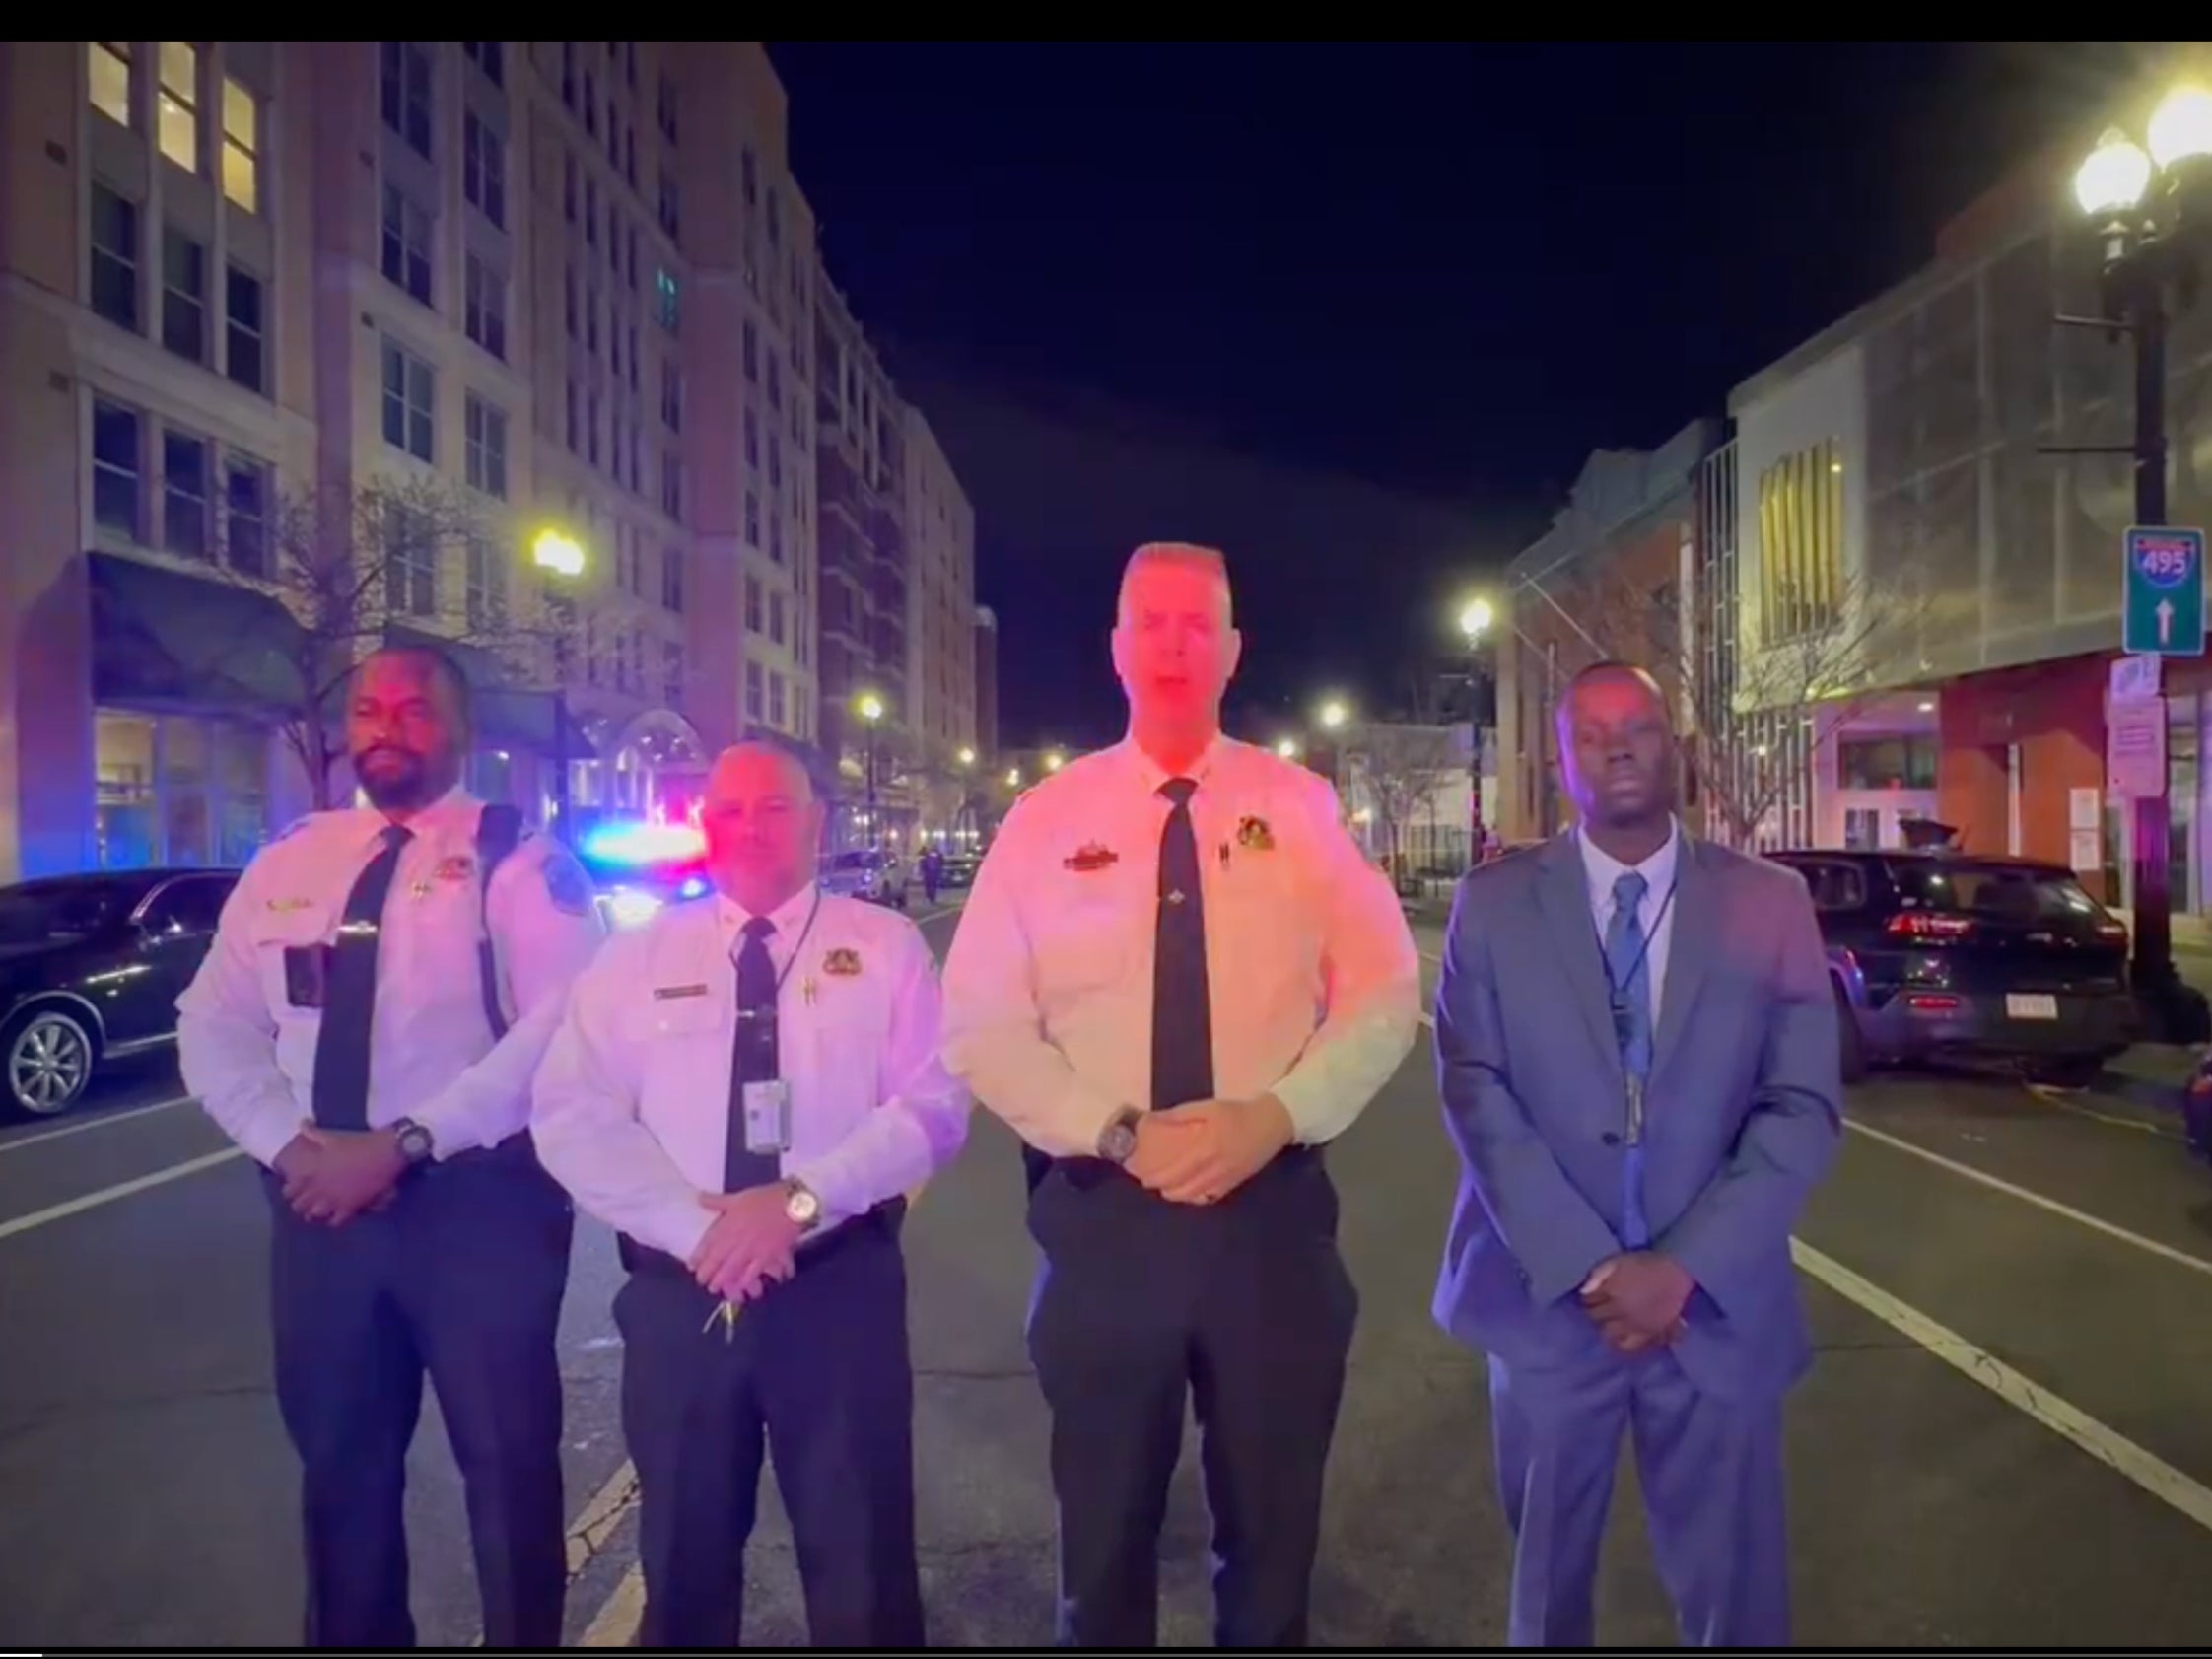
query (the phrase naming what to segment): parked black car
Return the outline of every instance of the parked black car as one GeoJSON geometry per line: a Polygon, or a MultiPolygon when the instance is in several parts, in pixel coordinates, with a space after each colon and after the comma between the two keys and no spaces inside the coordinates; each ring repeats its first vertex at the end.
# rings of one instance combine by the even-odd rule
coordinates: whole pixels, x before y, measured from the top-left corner
{"type": "Polygon", "coordinates": [[[41,1118],[65,1112],[81,1098],[100,1065],[106,1060],[174,1041],[176,1000],[195,974],[212,941],[217,920],[241,872],[232,869],[167,868],[94,873],[39,879],[0,889],[0,1107],[41,1118]]]}
{"type": "Polygon", "coordinates": [[[1955,1055],[2017,1061],[2036,1079],[2067,1086],[2083,1085],[2136,1037],[2140,1020],[2127,979],[2126,928],[2086,893],[2070,869],[2050,864],[1933,851],[1790,851],[1768,855],[1805,875],[1822,925],[1840,1021],[1845,1078],[1857,1081],[1872,1064],[1955,1055]]]}

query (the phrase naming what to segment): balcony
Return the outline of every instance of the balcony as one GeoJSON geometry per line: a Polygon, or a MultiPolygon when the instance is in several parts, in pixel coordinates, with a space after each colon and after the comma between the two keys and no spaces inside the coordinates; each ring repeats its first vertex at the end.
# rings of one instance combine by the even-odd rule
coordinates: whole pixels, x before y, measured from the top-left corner
{"type": "Polygon", "coordinates": [[[864,484],[842,445],[825,441],[819,446],[818,492],[824,520],[832,513],[842,516],[864,539],[868,537],[872,519],[881,515],[880,505],[873,492],[864,484]]]}

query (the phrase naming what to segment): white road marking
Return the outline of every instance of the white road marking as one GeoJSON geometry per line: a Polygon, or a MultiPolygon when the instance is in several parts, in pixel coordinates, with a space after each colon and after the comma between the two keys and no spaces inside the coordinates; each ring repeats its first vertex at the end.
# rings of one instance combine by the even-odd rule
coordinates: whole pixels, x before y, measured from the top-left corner
{"type": "Polygon", "coordinates": [[[1811,1246],[1793,1238],[1792,1255],[1799,1269],[2023,1413],[2207,1530],[2212,1530],[2212,1490],[1955,1333],[1811,1246]]]}
{"type": "Polygon", "coordinates": [[[23,1149],[191,1103],[190,1095],[173,1098],[89,1118],[60,1127],[12,1139],[0,1143],[0,1154],[23,1149]]]}
{"type": "Polygon", "coordinates": [[[229,1147],[0,1223],[0,1240],[191,1175],[245,1155],[238,1147],[229,1147]]]}
{"type": "Polygon", "coordinates": [[[1927,1148],[1908,1140],[1846,1117],[1845,1129],[1923,1160],[1956,1175],[1997,1191],[2191,1271],[2212,1277],[2212,1261],[2156,1241],[2065,1204],[1927,1148]]]}

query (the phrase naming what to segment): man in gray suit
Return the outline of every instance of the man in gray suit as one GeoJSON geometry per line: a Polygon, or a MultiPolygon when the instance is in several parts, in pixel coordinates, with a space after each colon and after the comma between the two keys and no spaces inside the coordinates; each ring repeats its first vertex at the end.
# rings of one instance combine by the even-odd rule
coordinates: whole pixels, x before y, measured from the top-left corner
{"type": "Polygon", "coordinates": [[[1820,934],[1806,886],[1795,872],[1683,834],[1673,814],[1677,752],[1664,696],[1647,673],[1607,661],[1576,675],[1557,713],[1561,775],[1581,824],[1540,848],[1470,871],[1454,904],[1435,1013],[1443,1113],[1465,1166],[1433,1310],[1448,1333],[1487,1353],[1501,1501],[1516,1540],[1509,1639],[1514,1646],[1588,1646],[1594,1642],[1593,1584],[1624,1428],[1631,1429],[1656,1560],[1688,1645],[1780,1647],[1790,1642],[1781,1438],[1781,1398],[1811,1361],[1788,1241],[1803,1203],[1832,1162],[1841,1132],[1837,1027],[1820,934]]]}

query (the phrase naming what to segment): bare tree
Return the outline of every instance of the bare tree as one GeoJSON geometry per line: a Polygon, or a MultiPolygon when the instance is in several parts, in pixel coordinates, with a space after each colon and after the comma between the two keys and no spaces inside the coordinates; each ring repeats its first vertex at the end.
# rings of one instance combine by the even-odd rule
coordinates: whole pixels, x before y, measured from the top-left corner
{"type": "Polygon", "coordinates": [[[493,652],[520,684],[529,677],[556,619],[551,608],[515,592],[515,557],[466,493],[443,481],[379,478],[346,492],[280,493],[264,518],[251,520],[234,508],[226,525],[227,562],[217,563],[224,579],[276,598],[297,626],[260,648],[281,654],[288,699],[279,711],[286,739],[306,774],[315,808],[331,805],[331,767],[344,748],[339,691],[357,661],[397,629],[493,652]]]}
{"type": "Polygon", "coordinates": [[[1468,767],[1453,726],[1430,724],[1370,723],[1356,728],[1346,745],[1348,771],[1362,787],[1381,833],[1389,867],[1397,876],[1404,835],[1424,803],[1432,799],[1438,790],[1459,781],[1468,767]]]}
{"type": "MultiPolygon", "coordinates": [[[[1911,682],[1930,606],[1923,585],[1912,575],[1877,584],[1853,575],[1818,607],[1783,595],[1771,602],[1778,626],[1742,624],[1723,667],[1716,669],[1697,629],[1684,626],[1675,583],[1643,590],[1611,570],[1565,584],[1554,596],[1585,632],[1583,655],[1617,657],[1651,670],[1675,706],[1687,763],[1695,776],[1708,833],[1737,846],[1752,846],[1773,831],[1776,811],[1835,732],[1859,713],[1870,691],[1911,682]]],[[[1580,664],[1561,659],[1562,674],[1580,664]]]]}

